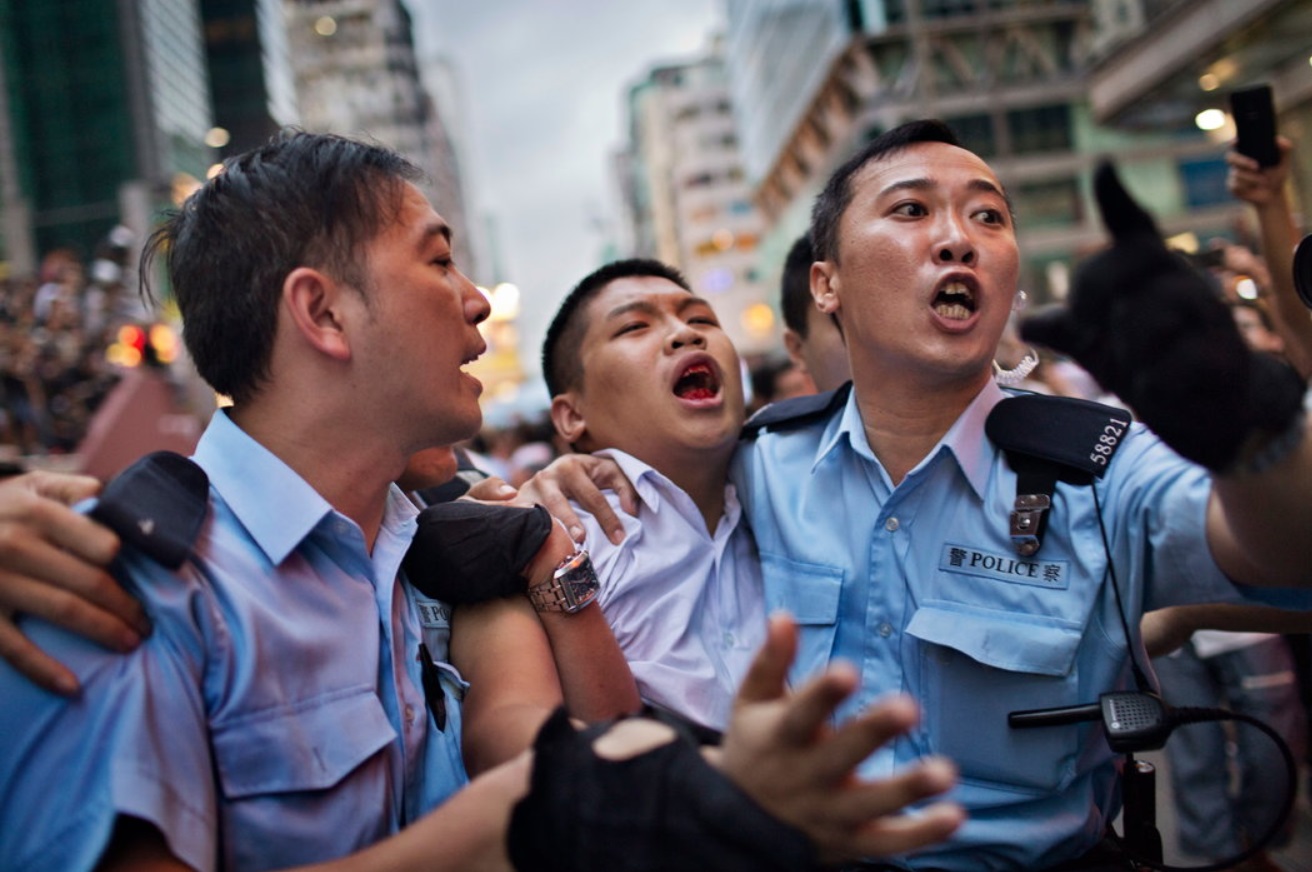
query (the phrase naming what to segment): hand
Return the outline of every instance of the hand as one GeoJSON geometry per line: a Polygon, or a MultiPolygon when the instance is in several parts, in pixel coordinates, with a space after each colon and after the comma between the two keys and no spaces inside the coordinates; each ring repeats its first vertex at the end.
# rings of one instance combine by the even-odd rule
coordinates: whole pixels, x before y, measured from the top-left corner
{"type": "Polygon", "coordinates": [[[1281,136],[1276,138],[1280,157],[1279,163],[1271,167],[1263,167],[1254,159],[1231,149],[1226,156],[1226,161],[1229,166],[1227,177],[1227,187],[1232,195],[1259,208],[1283,197],[1285,185],[1289,176],[1293,143],[1288,138],[1281,136]]]}
{"type": "Polygon", "coordinates": [[[619,544],[624,538],[623,526],[601,490],[614,490],[624,511],[633,516],[637,515],[637,496],[632,485],[613,459],[584,454],[566,454],[554,460],[521,486],[518,501],[522,504],[541,504],[554,516],[562,521],[575,541],[583,542],[585,531],[569,500],[574,500],[592,514],[613,544],[619,544]]]}
{"type": "Polygon", "coordinates": [[[910,729],[919,717],[915,703],[901,697],[882,702],[833,729],[826,723],[839,704],[856,690],[858,678],[851,668],[835,665],[790,696],[785,690],[786,675],[796,650],[796,627],[789,618],[778,616],[771,619],[766,642],[740,687],[720,760],[721,769],[770,814],[804,832],[815,844],[822,860],[829,862],[854,858],[896,855],[946,839],[964,820],[964,811],[953,803],[939,802],[903,815],[904,807],[950,789],[955,782],[955,767],[944,759],[926,759],[886,780],[859,781],[852,772],[874,750],[910,729]]]}
{"type": "Polygon", "coordinates": [[[1229,311],[1201,273],[1164,246],[1153,220],[1126,192],[1109,162],[1096,170],[1095,189],[1105,225],[1113,238],[1111,248],[1086,260],[1075,273],[1069,306],[1046,309],[1025,319],[1019,328],[1024,339],[1068,354],[1096,378],[1100,385],[1123,400],[1167,445],[1186,458],[1220,473],[1232,469],[1243,453],[1254,451],[1261,443],[1287,430],[1300,411],[1305,384],[1290,368],[1246,348],[1229,311]]]}
{"type": "Polygon", "coordinates": [[[134,649],[151,629],[143,608],[104,570],[119,551],[119,538],[111,531],[67,506],[100,491],[100,481],[86,476],[33,472],[0,483],[0,656],[35,683],[63,695],[74,695],[80,687],[72,672],[43,653],[24,636],[14,620],[18,613],[33,615],[59,625],[116,651],[134,649]]]}

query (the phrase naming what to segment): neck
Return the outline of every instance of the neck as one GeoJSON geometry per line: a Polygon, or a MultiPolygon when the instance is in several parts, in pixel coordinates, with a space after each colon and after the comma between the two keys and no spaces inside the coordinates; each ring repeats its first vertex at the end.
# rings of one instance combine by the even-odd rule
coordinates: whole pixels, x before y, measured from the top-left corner
{"type": "Polygon", "coordinates": [[[404,452],[379,452],[380,439],[370,445],[369,434],[360,429],[331,424],[321,416],[301,414],[295,407],[295,400],[274,403],[258,400],[241,409],[228,410],[235,424],[284,462],[309,484],[336,510],[356,523],[362,530],[367,548],[371,551],[381,525],[390,484],[403,470],[406,458],[404,452]]]}
{"type": "Polygon", "coordinates": [[[710,449],[690,449],[677,456],[650,457],[628,452],[665,476],[688,495],[702,516],[708,532],[714,533],[723,514],[725,503],[725,488],[728,481],[729,463],[737,444],[735,439],[726,445],[710,449]]]}
{"type": "Polygon", "coordinates": [[[854,387],[866,437],[872,450],[889,475],[894,485],[900,484],[910,470],[923,460],[980,392],[990,375],[986,372],[979,377],[961,381],[917,384],[894,378],[854,379],[854,387]]]}

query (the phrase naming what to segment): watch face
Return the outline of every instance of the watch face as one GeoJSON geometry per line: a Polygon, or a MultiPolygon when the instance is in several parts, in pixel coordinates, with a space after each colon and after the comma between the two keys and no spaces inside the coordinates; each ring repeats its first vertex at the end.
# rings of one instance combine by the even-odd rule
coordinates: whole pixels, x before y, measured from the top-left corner
{"type": "Polygon", "coordinates": [[[557,570],[556,577],[559,581],[566,601],[572,608],[579,608],[590,602],[596,596],[599,584],[589,556],[586,551],[580,551],[568,563],[557,570]]]}

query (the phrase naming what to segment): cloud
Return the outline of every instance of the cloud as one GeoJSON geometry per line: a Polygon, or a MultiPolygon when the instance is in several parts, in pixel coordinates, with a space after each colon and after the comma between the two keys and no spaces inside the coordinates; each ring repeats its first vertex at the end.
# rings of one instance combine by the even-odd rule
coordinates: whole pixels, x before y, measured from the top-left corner
{"type": "Polygon", "coordinates": [[[596,226],[598,217],[612,217],[611,155],[623,142],[626,91],[654,65],[693,57],[707,48],[709,34],[723,23],[720,0],[480,0],[410,0],[420,52],[450,57],[462,84],[471,189],[478,212],[495,215],[502,275],[490,274],[490,263],[474,278],[481,282],[511,280],[521,287],[523,303],[521,334],[526,368],[536,368],[536,348],[558,301],[571,285],[597,265],[604,241],[596,226]]]}

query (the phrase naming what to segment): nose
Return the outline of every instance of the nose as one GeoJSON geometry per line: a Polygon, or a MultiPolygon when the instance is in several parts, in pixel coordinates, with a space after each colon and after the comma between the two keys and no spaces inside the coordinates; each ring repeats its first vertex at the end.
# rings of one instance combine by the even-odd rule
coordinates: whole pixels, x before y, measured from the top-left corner
{"type": "Polygon", "coordinates": [[[464,281],[464,305],[465,313],[469,323],[476,325],[483,322],[490,316],[491,306],[487,297],[462,273],[461,277],[464,281]]]}
{"type": "Polygon", "coordinates": [[[958,216],[949,214],[942,220],[941,240],[936,246],[935,256],[938,261],[944,263],[974,264],[977,254],[964,224],[958,216]]]}
{"type": "Polygon", "coordinates": [[[691,325],[681,320],[677,320],[668,337],[668,347],[670,351],[676,351],[686,346],[691,345],[699,347],[705,347],[706,343],[705,337],[691,325]]]}

